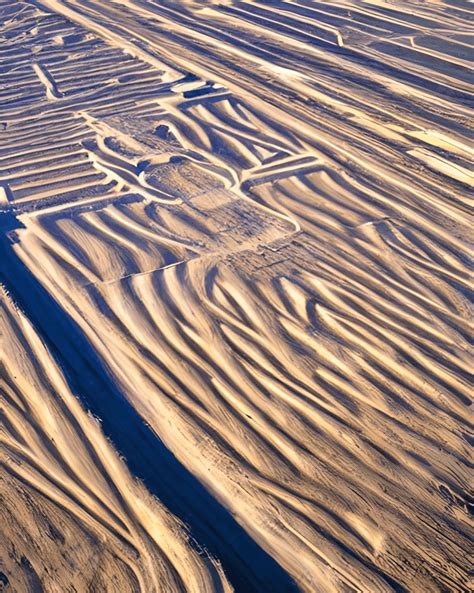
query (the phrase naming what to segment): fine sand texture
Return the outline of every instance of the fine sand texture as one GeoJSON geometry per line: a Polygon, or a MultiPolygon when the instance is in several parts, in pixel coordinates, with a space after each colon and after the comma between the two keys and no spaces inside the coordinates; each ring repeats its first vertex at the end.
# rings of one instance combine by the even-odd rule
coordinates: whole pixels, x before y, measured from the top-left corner
{"type": "Polygon", "coordinates": [[[472,369],[471,250],[473,36],[472,6],[461,0],[328,0],[0,0],[0,592],[14,593],[469,593],[473,534],[471,373],[472,369]]]}

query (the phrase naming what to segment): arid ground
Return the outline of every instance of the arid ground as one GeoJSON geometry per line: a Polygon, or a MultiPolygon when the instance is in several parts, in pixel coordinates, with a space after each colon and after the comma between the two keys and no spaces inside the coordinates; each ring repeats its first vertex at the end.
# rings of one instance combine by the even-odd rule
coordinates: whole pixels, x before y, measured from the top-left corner
{"type": "Polygon", "coordinates": [[[460,0],[0,0],[0,592],[12,593],[468,593],[473,530],[470,462],[472,458],[470,263],[472,178],[473,4],[460,0]]]}

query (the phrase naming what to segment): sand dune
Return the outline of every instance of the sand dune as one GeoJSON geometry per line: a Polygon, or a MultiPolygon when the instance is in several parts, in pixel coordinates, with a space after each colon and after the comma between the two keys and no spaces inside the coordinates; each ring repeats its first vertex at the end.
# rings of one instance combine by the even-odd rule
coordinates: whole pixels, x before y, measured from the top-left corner
{"type": "Polygon", "coordinates": [[[304,593],[464,593],[470,589],[468,551],[473,534],[470,459],[471,418],[470,199],[472,159],[469,132],[472,80],[469,65],[472,31],[464,2],[323,2],[299,0],[201,2],[157,0],[0,0],[0,218],[2,374],[2,534],[0,572],[11,591],[86,591],[304,593]]]}
{"type": "Polygon", "coordinates": [[[7,575],[14,591],[125,591],[215,591],[217,581],[223,590],[230,590],[218,566],[201,558],[190,546],[184,528],[132,478],[110,443],[104,438],[99,421],[86,412],[66,384],[64,377],[31,324],[3,290],[1,297],[2,373],[2,402],[1,495],[2,569],[7,575]]]}

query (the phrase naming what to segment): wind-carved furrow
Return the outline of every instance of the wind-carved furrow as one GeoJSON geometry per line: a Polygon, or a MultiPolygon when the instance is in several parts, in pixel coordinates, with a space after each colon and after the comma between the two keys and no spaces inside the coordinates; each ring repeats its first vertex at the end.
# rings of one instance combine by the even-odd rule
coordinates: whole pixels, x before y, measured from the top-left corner
{"type": "Polygon", "coordinates": [[[56,100],[61,98],[62,94],[58,90],[57,86],[54,80],[47,69],[43,65],[39,63],[34,63],[32,67],[34,71],[45,88],[46,94],[48,100],[56,100]]]}
{"type": "Polygon", "coordinates": [[[0,242],[1,256],[0,334],[5,343],[1,377],[2,542],[0,546],[0,582],[15,591],[85,591],[304,593],[468,593],[467,549],[472,538],[472,498],[469,493],[471,328],[468,193],[472,187],[468,63],[472,32],[463,3],[380,2],[129,0],[0,0],[0,242]]]}

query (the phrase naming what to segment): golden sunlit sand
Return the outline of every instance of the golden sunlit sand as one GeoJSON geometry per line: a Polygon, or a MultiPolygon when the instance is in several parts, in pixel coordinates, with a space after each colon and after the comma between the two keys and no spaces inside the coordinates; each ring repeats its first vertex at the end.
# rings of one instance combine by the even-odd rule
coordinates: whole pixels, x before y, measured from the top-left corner
{"type": "Polygon", "coordinates": [[[0,0],[0,592],[20,593],[468,593],[473,526],[470,464],[471,416],[470,199],[473,182],[470,131],[472,34],[468,2],[362,1],[0,0]]]}

